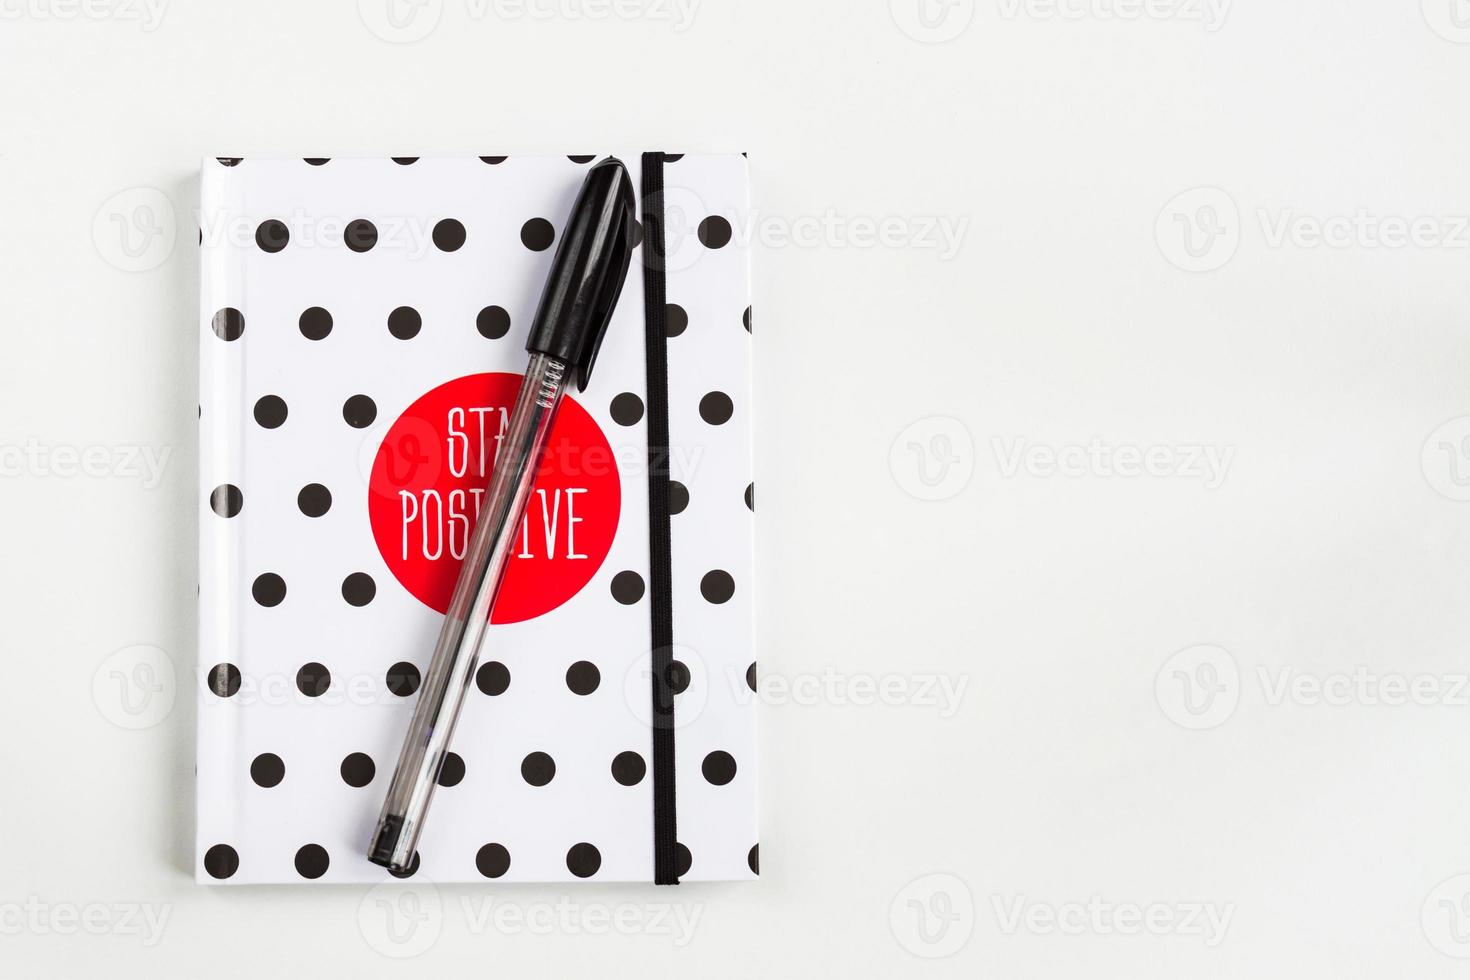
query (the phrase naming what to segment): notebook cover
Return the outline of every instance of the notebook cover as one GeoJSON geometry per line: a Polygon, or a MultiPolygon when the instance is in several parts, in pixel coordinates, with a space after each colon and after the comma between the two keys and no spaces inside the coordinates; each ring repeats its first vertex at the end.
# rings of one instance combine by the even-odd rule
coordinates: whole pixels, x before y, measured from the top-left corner
{"type": "MultiPolygon", "coordinates": [[[[453,582],[499,431],[526,363],[524,340],[564,221],[592,157],[474,157],[462,159],[209,159],[202,163],[200,377],[200,584],[196,876],[201,883],[382,882],[387,874],[364,857],[453,582]]],[[[421,844],[417,876],[436,881],[652,881],[653,872],[644,313],[640,246],[587,391],[569,394],[509,572],[421,844]]],[[[672,158],[665,168],[675,658],[688,672],[676,702],[677,818],[683,881],[750,879],[758,866],[752,579],[751,355],[746,160],[735,155],[672,158]]],[[[639,186],[639,153],[619,154],[639,186]]]]}

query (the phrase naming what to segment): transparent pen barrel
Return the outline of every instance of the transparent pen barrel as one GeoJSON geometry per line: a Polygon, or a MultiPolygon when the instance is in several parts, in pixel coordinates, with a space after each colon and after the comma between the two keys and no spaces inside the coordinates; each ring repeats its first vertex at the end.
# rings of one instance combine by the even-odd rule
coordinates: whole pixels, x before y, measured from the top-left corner
{"type": "Polygon", "coordinates": [[[506,432],[502,436],[485,497],[431,661],[418,693],[418,698],[368,856],[395,871],[409,868],[443,761],[476,666],[489,619],[564,392],[565,363],[542,354],[533,354],[506,432]]]}

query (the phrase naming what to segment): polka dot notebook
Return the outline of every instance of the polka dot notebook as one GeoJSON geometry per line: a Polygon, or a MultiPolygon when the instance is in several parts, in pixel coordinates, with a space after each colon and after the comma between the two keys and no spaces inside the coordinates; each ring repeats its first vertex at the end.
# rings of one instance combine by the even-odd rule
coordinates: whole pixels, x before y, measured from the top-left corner
{"type": "MultiPolygon", "coordinates": [[[[196,873],[201,883],[382,882],[388,875],[365,855],[526,357],[524,342],[566,216],[593,157],[205,160],[201,208],[200,601],[196,873]]],[[[439,882],[654,880],[645,316],[640,244],[587,391],[568,395],[527,515],[411,875],[439,882]]],[[[752,603],[751,322],[748,275],[746,162],[741,155],[667,157],[664,165],[670,449],[678,870],[683,881],[753,879],[758,868],[752,603]]],[[[640,155],[618,154],[640,187],[640,155]]]]}

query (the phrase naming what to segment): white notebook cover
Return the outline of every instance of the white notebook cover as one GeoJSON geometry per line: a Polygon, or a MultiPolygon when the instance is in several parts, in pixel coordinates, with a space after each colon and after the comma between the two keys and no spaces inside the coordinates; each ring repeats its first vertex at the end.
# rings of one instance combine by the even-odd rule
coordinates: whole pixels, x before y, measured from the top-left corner
{"type": "MultiPolygon", "coordinates": [[[[203,161],[201,216],[200,426],[200,580],[196,876],[201,883],[382,882],[388,875],[364,857],[415,699],[413,670],[425,671],[443,615],[434,605],[468,527],[477,470],[526,363],[524,340],[564,221],[591,157],[203,161]]],[[[644,308],[640,246],[587,391],[571,394],[558,422],[565,458],[542,483],[506,586],[508,623],[498,611],[424,832],[417,874],[434,881],[653,881],[644,308]]],[[[752,879],[758,866],[752,578],[751,353],[746,160],[735,155],[682,157],[665,164],[669,378],[675,659],[687,667],[688,685],[676,698],[677,818],[683,881],[752,879]]],[[[618,154],[639,187],[639,153],[618,154]]]]}

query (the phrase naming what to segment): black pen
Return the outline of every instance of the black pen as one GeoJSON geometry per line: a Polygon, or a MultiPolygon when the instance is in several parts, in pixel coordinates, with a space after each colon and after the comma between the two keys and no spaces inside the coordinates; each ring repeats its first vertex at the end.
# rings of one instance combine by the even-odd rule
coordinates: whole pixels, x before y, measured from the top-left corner
{"type": "Polygon", "coordinates": [[[479,657],[491,613],[568,380],[575,374],[579,392],[585,389],[604,334],[623,285],[633,251],[635,202],[631,180],[621,160],[608,156],[588,172],[561,237],[526,345],[530,357],[523,383],[497,455],[485,499],[400,754],[368,854],[370,861],[399,872],[410,869],[448,747],[479,657]]]}

